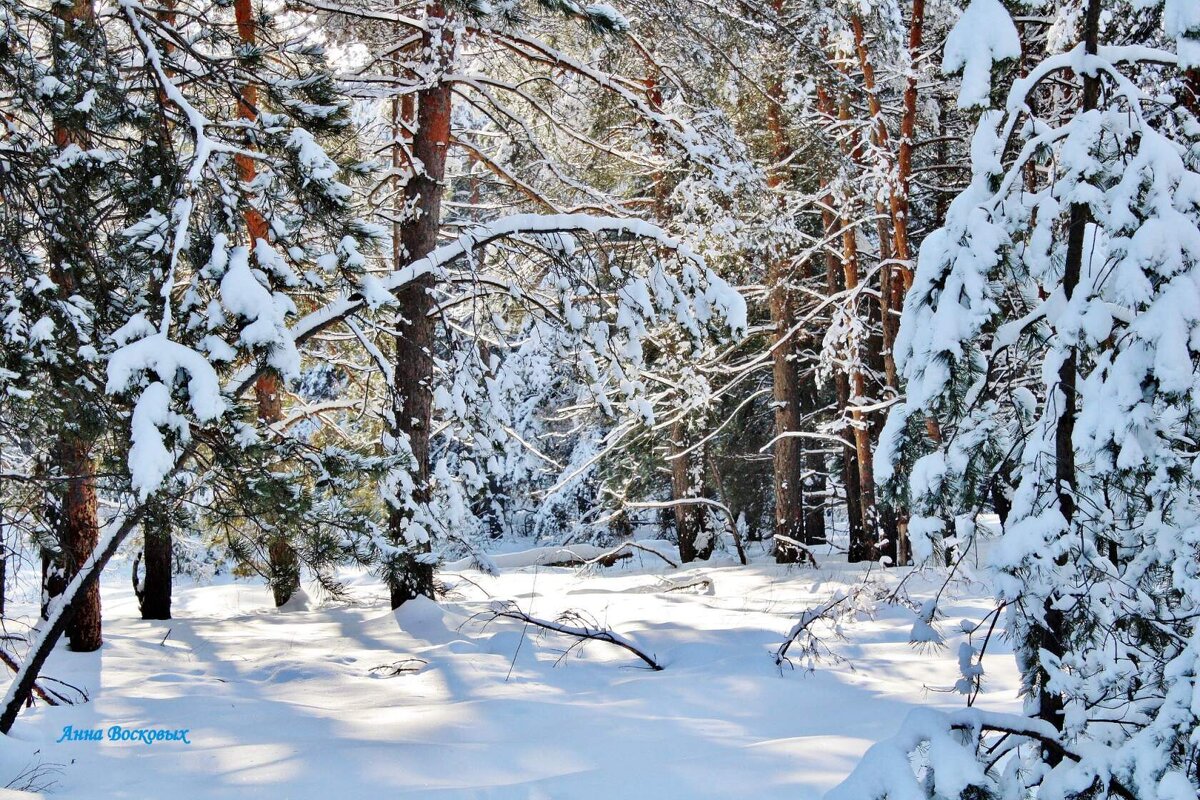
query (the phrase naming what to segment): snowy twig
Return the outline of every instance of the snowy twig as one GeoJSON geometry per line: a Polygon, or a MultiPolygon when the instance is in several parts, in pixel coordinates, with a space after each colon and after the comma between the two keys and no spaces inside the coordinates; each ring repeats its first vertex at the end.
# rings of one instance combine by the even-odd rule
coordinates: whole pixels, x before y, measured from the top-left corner
{"type": "Polygon", "coordinates": [[[788,634],[787,639],[775,650],[774,659],[776,666],[781,668],[786,663],[790,665],[791,661],[787,654],[793,644],[802,639],[801,649],[806,654],[812,656],[817,654],[819,643],[809,629],[816,621],[829,619],[833,611],[855,596],[855,592],[846,592],[838,591],[833,598],[818,606],[804,611],[788,634]]]}
{"type": "Polygon", "coordinates": [[[626,507],[634,509],[665,509],[691,505],[703,505],[719,510],[726,521],[727,528],[733,540],[740,560],[743,565],[748,564],[734,515],[726,504],[706,497],[684,497],[668,501],[627,502],[626,507]]]}
{"type": "Polygon", "coordinates": [[[673,568],[678,568],[679,564],[655,549],[646,546],[634,541],[628,541],[600,555],[581,563],[584,567],[597,564],[608,567],[613,565],[617,560],[631,557],[633,553],[625,553],[625,549],[635,549],[656,556],[664,561],[673,568]]]}
{"type": "MultiPolygon", "coordinates": [[[[550,631],[577,638],[581,641],[593,640],[610,643],[626,650],[636,656],[656,672],[665,669],[654,658],[648,655],[627,639],[608,629],[586,625],[572,625],[564,622],[539,619],[523,612],[512,602],[498,602],[491,605],[491,619],[502,618],[512,619],[550,631]]],[[[577,620],[579,617],[570,617],[577,620]]]]}
{"type": "Polygon", "coordinates": [[[660,591],[665,593],[686,591],[692,589],[698,589],[703,593],[711,594],[714,584],[710,578],[701,578],[701,579],[684,583],[676,583],[667,581],[667,586],[660,589],[656,587],[656,591],[660,591]]]}
{"type": "Polygon", "coordinates": [[[417,658],[407,658],[395,662],[370,668],[369,672],[373,675],[377,675],[383,677],[394,677],[404,674],[411,674],[420,672],[422,668],[428,665],[427,661],[417,658]]]}

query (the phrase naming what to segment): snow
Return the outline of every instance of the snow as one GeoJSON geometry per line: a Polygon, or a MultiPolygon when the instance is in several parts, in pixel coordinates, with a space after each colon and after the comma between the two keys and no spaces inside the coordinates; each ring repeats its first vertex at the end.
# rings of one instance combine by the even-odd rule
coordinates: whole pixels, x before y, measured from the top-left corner
{"type": "Polygon", "coordinates": [[[996,62],[1019,58],[1021,54],[1020,37],[1010,16],[999,0],[972,0],[947,37],[943,55],[942,70],[948,74],[963,72],[957,103],[958,108],[988,108],[992,82],[992,68],[996,62]]]}
{"type": "Polygon", "coordinates": [[[187,421],[169,411],[170,388],[182,372],[188,376],[187,391],[189,406],[200,421],[212,421],[225,411],[225,401],[221,394],[218,375],[202,354],[166,337],[166,333],[156,333],[123,346],[111,355],[108,362],[106,392],[114,394],[131,390],[144,371],[154,373],[160,380],[149,383],[136,402],[132,420],[132,437],[134,442],[127,459],[133,487],[143,499],[159,487],[163,479],[174,467],[174,459],[163,440],[161,428],[169,424],[182,436],[187,436],[187,421]]]}
{"type": "Polygon", "coordinates": [[[1181,67],[1188,68],[1200,67],[1200,5],[1192,0],[1165,0],[1163,11],[1163,25],[1167,35],[1175,38],[1181,67]]]}
{"type": "MultiPolygon", "coordinates": [[[[241,331],[239,339],[248,348],[266,347],[269,351],[269,363],[276,368],[286,380],[298,379],[300,370],[300,358],[286,325],[286,315],[295,312],[295,306],[286,294],[271,291],[266,285],[266,276],[250,269],[248,248],[238,246],[230,251],[228,268],[221,280],[220,287],[221,300],[226,309],[246,320],[248,324],[241,331]]],[[[264,253],[264,245],[260,244],[257,251],[261,258],[264,253]]],[[[275,252],[267,246],[266,252],[275,252]]]]}
{"type": "Polygon", "coordinates": [[[132,413],[129,461],[132,487],[143,500],[158,487],[175,466],[176,456],[167,448],[160,429],[170,426],[183,436],[187,433],[187,421],[170,411],[170,392],[164,384],[156,381],[147,386],[139,398],[132,413]]]}
{"type": "Polygon", "coordinates": [[[605,3],[590,4],[584,8],[584,12],[588,17],[602,22],[606,29],[616,32],[623,32],[629,30],[629,22],[622,14],[613,7],[605,3]]]}
{"type": "MultiPolygon", "coordinates": [[[[1071,642],[1061,655],[1025,643],[1017,659],[1063,697],[1064,742],[1076,755],[1051,767],[1030,747],[1022,769],[1008,767],[1002,777],[959,774],[940,795],[956,796],[968,781],[973,793],[992,794],[992,780],[1006,797],[1035,785],[1040,800],[1076,797],[1099,775],[1121,785],[1128,797],[1170,796],[1178,783],[1170,753],[1196,742],[1194,683],[1197,641],[1189,623],[1155,654],[1154,666],[1112,632],[1158,622],[1169,604],[1171,625],[1190,618],[1194,606],[1197,523],[1194,448],[1200,338],[1200,238],[1196,211],[1200,179],[1187,155],[1187,137],[1156,126],[1152,99],[1137,74],[1146,65],[1171,65],[1188,60],[1181,40],[1179,57],[1143,46],[1103,47],[1090,56],[1081,45],[1047,58],[1011,86],[1004,112],[984,113],[972,143],[972,182],[951,205],[944,228],[925,237],[896,344],[896,362],[907,382],[907,399],[895,406],[876,453],[884,480],[908,477],[914,555],[932,558],[938,521],[954,523],[957,546],[970,542],[981,498],[997,488],[1011,499],[1003,530],[987,559],[1015,641],[1029,643],[1052,623],[1048,609],[1062,611],[1071,642]],[[1032,92],[1062,69],[1102,77],[1108,87],[1097,107],[1061,118],[1038,119],[1027,102],[1032,92]],[[1082,204],[1091,214],[1081,252],[1070,256],[1062,227],[1082,204]],[[1069,505],[1055,467],[1063,443],[1073,450],[1069,505]],[[1050,164],[1047,180],[1026,185],[1027,163],[1050,164]],[[1114,689],[1136,683],[1159,686],[1152,699],[1114,689]],[[1059,425],[1068,397],[1076,411],[1068,442],[1059,425]],[[1142,719],[1141,723],[1114,732],[1110,719],[1142,719]],[[937,431],[920,430],[921,417],[936,419],[937,431]],[[1019,378],[1001,374],[1026,358],[1019,378]],[[1078,375],[1069,396],[1064,369],[1078,375]]],[[[954,769],[945,720],[924,719],[865,761],[853,797],[877,798],[877,771],[892,772],[899,756],[954,769]]],[[[1195,35],[1196,3],[1163,8],[1167,35],[1195,35]]],[[[965,37],[994,35],[984,26],[966,23],[977,0],[954,31],[965,37]]],[[[948,61],[965,59],[965,39],[947,45],[948,61]]],[[[904,784],[890,796],[924,796],[915,784],[904,784]]]]}
{"type": "MultiPolygon", "coordinates": [[[[961,710],[962,697],[937,691],[956,684],[958,632],[947,632],[948,649],[917,651],[907,641],[914,614],[895,605],[841,625],[846,640],[826,643],[856,666],[818,664],[815,672],[776,668],[771,655],[800,615],[861,581],[863,571],[820,553],[821,570],[778,567],[758,548],[750,568],[719,557],[710,564],[675,570],[643,552],[611,570],[517,567],[492,576],[472,570],[440,574],[449,589],[440,605],[421,599],[390,613],[384,586],[365,574],[345,570],[348,598],[329,601],[311,586],[304,602],[277,612],[263,583],[218,578],[214,585],[177,585],[173,621],[141,621],[123,567],[104,579],[105,646],[95,655],[56,650],[43,673],[85,688],[93,698],[88,704],[26,710],[0,754],[0,769],[29,756],[63,765],[55,794],[96,798],[154,796],[165,790],[188,799],[245,796],[308,798],[387,796],[422,798],[818,798],[846,777],[868,746],[895,733],[913,709],[961,710]],[[493,603],[504,601],[541,620],[575,609],[656,657],[666,670],[652,673],[626,650],[597,641],[562,655],[569,642],[487,614],[493,603]],[[123,728],[188,729],[189,742],[57,742],[67,724],[77,730],[123,728]],[[711,582],[705,591],[671,589],[703,578],[711,582]],[[417,668],[388,678],[387,664],[417,668]]],[[[984,658],[988,676],[977,705],[997,712],[1018,710],[1012,654],[1001,647],[984,658]]],[[[990,610],[985,587],[975,586],[943,604],[950,615],[980,618],[990,610]]],[[[919,575],[905,583],[917,603],[933,597],[938,582],[919,575]]],[[[906,571],[875,572],[876,578],[893,587],[906,571]]]]}

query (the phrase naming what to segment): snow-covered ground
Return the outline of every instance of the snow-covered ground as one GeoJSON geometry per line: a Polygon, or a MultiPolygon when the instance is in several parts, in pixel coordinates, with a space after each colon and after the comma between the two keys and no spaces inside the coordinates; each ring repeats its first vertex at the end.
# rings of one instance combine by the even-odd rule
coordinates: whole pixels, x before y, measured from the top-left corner
{"type": "MultiPolygon", "coordinates": [[[[943,691],[957,680],[956,639],[940,650],[917,649],[908,642],[914,615],[903,607],[880,605],[875,615],[844,626],[844,640],[829,642],[843,662],[818,664],[815,672],[776,668],[771,655],[800,613],[861,579],[863,570],[823,558],[821,569],[776,567],[759,554],[748,568],[726,560],[678,571],[642,553],[615,568],[591,572],[549,567],[507,569],[496,578],[473,571],[444,573],[448,593],[440,606],[424,600],[390,613],[383,585],[368,575],[347,573],[350,600],[313,602],[308,609],[276,611],[263,584],[246,581],[177,586],[173,621],[142,622],[124,570],[105,577],[105,646],[96,654],[55,653],[45,673],[87,689],[92,702],[68,707],[35,706],[20,718],[0,758],[0,786],[23,768],[39,764],[50,796],[99,798],[419,798],[816,798],[844,777],[869,744],[892,733],[913,706],[962,707],[962,697],[943,691]],[[571,641],[506,620],[484,621],[493,600],[513,600],[525,612],[546,619],[576,609],[623,634],[664,663],[665,671],[652,673],[626,651],[598,641],[562,654],[571,641]],[[57,742],[67,724],[76,729],[140,728],[187,729],[189,742],[57,742]],[[386,678],[372,668],[420,658],[420,671],[386,678]],[[712,581],[706,590],[665,591],[702,576],[712,581]]],[[[976,705],[996,710],[1017,710],[1016,671],[1003,643],[985,660],[989,680],[976,705]]],[[[958,617],[978,619],[990,609],[985,587],[958,587],[945,630],[953,634],[958,617]]],[[[937,584],[917,575],[904,586],[917,603],[931,594],[937,584]]],[[[905,571],[876,571],[872,579],[893,586],[905,571]]]]}

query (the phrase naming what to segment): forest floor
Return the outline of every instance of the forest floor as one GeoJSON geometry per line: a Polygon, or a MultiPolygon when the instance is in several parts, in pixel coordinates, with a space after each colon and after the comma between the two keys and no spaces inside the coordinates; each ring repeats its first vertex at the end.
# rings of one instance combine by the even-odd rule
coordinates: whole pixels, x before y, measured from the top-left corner
{"type": "MultiPolygon", "coordinates": [[[[778,567],[756,550],[747,568],[724,556],[697,568],[673,569],[643,552],[609,569],[507,568],[495,577],[472,570],[442,573],[447,595],[439,606],[422,599],[390,613],[384,587],[369,574],[345,572],[348,596],[276,611],[262,582],[239,580],[176,587],[173,621],[140,621],[126,569],[108,574],[103,584],[105,646],[91,655],[57,650],[44,673],[86,689],[90,703],[26,710],[0,751],[0,785],[24,771],[48,796],[90,798],[513,798],[788,798],[815,799],[845,776],[871,742],[892,735],[913,706],[962,707],[964,698],[946,691],[957,680],[958,618],[978,620],[992,608],[984,585],[952,586],[944,648],[916,647],[908,642],[916,614],[907,606],[883,604],[841,626],[841,638],[818,628],[836,658],[779,669],[771,656],[801,613],[862,582],[865,568],[822,553],[820,568],[778,567]],[[563,653],[573,641],[508,619],[487,620],[495,600],[513,600],[522,611],[547,620],[573,609],[627,637],[666,667],[655,673],[618,646],[596,641],[563,653]],[[187,729],[189,742],[57,741],[68,724],[76,730],[123,728],[187,729]],[[399,663],[419,670],[389,677],[375,668],[399,663]],[[705,578],[709,586],[671,589],[705,578]]],[[[988,679],[976,705],[1009,712],[1018,709],[1016,669],[1007,643],[994,641],[984,662],[988,679]]],[[[939,588],[931,578],[916,574],[903,587],[911,601],[920,604],[939,588]]],[[[908,571],[873,569],[873,592],[894,587],[908,571]]]]}

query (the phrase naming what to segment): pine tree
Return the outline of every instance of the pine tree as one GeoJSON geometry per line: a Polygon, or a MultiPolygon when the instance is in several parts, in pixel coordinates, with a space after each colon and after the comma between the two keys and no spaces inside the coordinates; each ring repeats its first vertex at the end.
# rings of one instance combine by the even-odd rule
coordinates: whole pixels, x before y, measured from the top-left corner
{"type": "MultiPolygon", "coordinates": [[[[312,493],[297,493],[296,473],[256,484],[239,471],[263,459],[298,458],[296,442],[265,440],[231,410],[242,370],[254,374],[268,366],[293,379],[299,374],[299,355],[283,320],[296,306],[288,294],[302,284],[313,299],[359,283],[362,269],[338,254],[358,251],[354,243],[371,232],[353,218],[350,188],[336,180],[338,167],[316,144],[307,127],[338,126],[343,110],[319,70],[298,81],[260,72],[277,112],[254,120],[255,155],[270,167],[252,184],[238,184],[235,156],[246,154],[237,129],[210,98],[226,95],[229,39],[217,34],[181,58],[170,24],[131,2],[97,18],[85,6],[59,7],[53,16],[17,3],[6,5],[1,81],[13,100],[0,176],[0,223],[4,228],[4,396],[11,398],[16,437],[45,464],[34,477],[50,488],[52,526],[60,526],[67,571],[62,597],[50,603],[27,668],[12,685],[2,725],[7,731],[38,667],[65,628],[78,649],[99,647],[98,571],[135,526],[169,511],[186,496],[226,481],[241,501],[272,502],[282,512],[312,506],[312,493]],[[233,244],[243,234],[236,223],[247,205],[268,218],[276,242],[254,248],[233,244]],[[129,511],[116,519],[98,548],[97,488],[129,511]],[[192,80],[198,61],[207,58],[207,80],[192,80]],[[104,484],[98,487],[93,464],[103,462],[104,484]],[[230,398],[223,396],[222,379],[235,388],[230,398]]],[[[304,453],[304,460],[326,483],[345,455],[304,453]]],[[[319,62],[319,54],[301,52],[287,63],[319,62]]],[[[281,517],[308,528],[306,515],[281,513],[281,517]]],[[[355,527],[357,517],[348,513],[338,525],[355,527]]],[[[188,16],[186,25],[200,26],[204,15],[188,16]]],[[[355,473],[368,475],[371,464],[358,464],[355,473]]]]}
{"type": "MultiPolygon", "coordinates": [[[[972,731],[955,750],[970,761],[986,750],[979,738],[1003,733],[1020,745],[1010,766],[972,767],[969,791],[1010,797],[1034,790],[1040,798],[1184,796],[1200,787],[1195,736],[1196,626],[1197,499],[1195,387],[1200,376],[1196,308],[1200,306],[1200,200],[1196,119],[1185,107],[1156,105],[1151,87],[1181,85],[1193,60],[1200,19],[1172,3],[1141,10],[1116,0],[1059,3],[1061,29],[1077,31],[1064,52],[1053,51],[1000,94],[990,90],[994,67],[1020,55],[1017,29],[997,0],[973,0],[946,44],[945,64],[964,70],[960,106],[981,107],[1006,94],[1001,110],[983,112],[972,146],[973,183],[952,203],[945,226],[925,239],[897,344],[897,363],[907,380],[907,400],[890,416],[880,455],[881,479],[911,503],[914,548],[926,559],[943,546],[943,531],[952,530],[961,553],[976,545],[979,516],[1004,496],[1002,530],[990,554],[1023,681],[1027,718],[960,715],[924,720],[902,735],[916,748],[968,723],[972,731]],[[1144,22],[1127,30],[1103,27],[1105,15],[1144,22]]],[[[883,796],[866,763],[838,797],[883,796]]],[[[958,755],[926,762],[935,777],[958,755]]],[[[916,795],[933,797],[934,777],[916,795]]]]}

